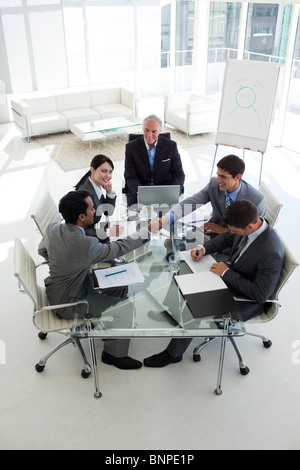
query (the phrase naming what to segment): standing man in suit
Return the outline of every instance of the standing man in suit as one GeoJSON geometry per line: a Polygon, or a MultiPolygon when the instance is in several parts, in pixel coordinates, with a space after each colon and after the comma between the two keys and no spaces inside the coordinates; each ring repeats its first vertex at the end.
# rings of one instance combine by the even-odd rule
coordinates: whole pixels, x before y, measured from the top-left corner
{"type": "Polygon", "coordinates": [[[144,135],[126,144],[125,155],[125,169],[124,174],[127,191],[127,202],[129,207],[137,203],[137,198],[138,186],[163,185],[180,185],[182,194],[185,177],[180,156],[175,142],[159,135],[162,127],[162,121],[155,115],[150,115],[143,120],[143,131],[144,135]]]}
{"type": "Polygon", "coordinates": [[[259,216],[264,217],[266,209],[265,206],[265,199],[263,195],[251,185],[241,178],[245,170],[245,165],[243,160],[234,155],[227,155],[220,160],[217,164],[217,177],[213,177],[205,187],[192,196],[185,199],[180,203],[173,207],[171,211],[160,219],[155,222],[159,224],[159,229],[163,225],[182,217],[195,210],[200,206],[210,202],[212,206],[212,215],[209,221],[204,224],[204,233],[209,236],[213,237],[221,233],[225,233],[227,230],[223,217],[226,207],[235,200],[246,199],[254,203],[257,207],[259,216]]]}
{"type": "MultiPolygon", "coordinates": [[[[225,232],[201,245],[198,246],[198,254],[196,249],[191,250],[191,258],[200,262],[203,255],[222,251],[226,248],[230,248],[230,262],[216,262],[211,266],[210,271],[221,277],[231,292],[235,296],[249,299],[249,302],[243,301],[237,302],[239,316],[242,321],[246,321],[262,313],[265,303],[276,287],[281,271],[284,259],[284,250],[280,240],[276,233],[264,218],[259,217],[256,206],[252,202],[245,200],[237,200],[227,207],[224,217],[224,222],[231,232],[225,232]]],[[[149,367],[161,367],[181,361],[183,354],[193,339],[172,339],[165,351],[145,359],[144,364],[149,367]]]]}
{"type": "MultiPolygon", "coordinates": [[[[121,300],[122,296],[117,297],[115,291],[115,297],[109,296],[106,289],[106,295],[93,288],[93,282],[90,270],[91,265],[105,261],[110,261],[139,247],[149,240],[149,232],[146,228],[142,228],[139,233],[132,234],[132,238],[126,238],[109,243],[102,243],[95,237],[86,235],[84,230],[86,226],[92,224],[95,210],[93,206],[93,202],[88,191],[71,191],[60,200],[59,209],[66,223],[54,223],[49,225],[45,235],[39,246],[38,253],[49,261],[49,275],[45,280],[46,292],[50,305],[55,305],[76,302],[84,299],[88,301],[90,314],[94,317],[100,317],[107,307],[110,307],[121,300]]],[[[133,369],[141,367],[141,362],[127,356],[129,345],[129,339],[120,340],[109,340],[105,341],[102,357],[103,362],[114,365],[121,369],[133,369]]],[[[76,311],[71,307],[57,309],[56,314],[63,318],[74,318],[75,315],[84,316],[84,312],[76,311]]],[[[126,302],[121,317],[117,320],[123,325],[132,321],[132,307],[126,302]]]]}

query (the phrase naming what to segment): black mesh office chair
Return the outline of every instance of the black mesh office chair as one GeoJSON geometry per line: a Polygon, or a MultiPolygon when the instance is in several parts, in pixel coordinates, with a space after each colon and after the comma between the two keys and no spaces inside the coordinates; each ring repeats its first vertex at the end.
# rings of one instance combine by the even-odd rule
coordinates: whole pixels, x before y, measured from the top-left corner
{"type": "MultiPolygon", "coordinates": [[[[132,134],[128,134],[128,142],[130,142],[136,139],[137,138],[142,136],[143,134],[139,133],[141,134],[135,133],[130,133],[132,134]]],[[[159,135],[166,138],[171,139],[171,133],[169,132],[163,132],[159,134],[159,135]]]]}

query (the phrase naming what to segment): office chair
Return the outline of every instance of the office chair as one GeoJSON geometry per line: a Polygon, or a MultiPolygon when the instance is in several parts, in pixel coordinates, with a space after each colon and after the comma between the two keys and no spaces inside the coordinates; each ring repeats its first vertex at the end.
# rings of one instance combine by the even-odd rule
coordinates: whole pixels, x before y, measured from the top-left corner
{"type": "MultiPolygon", "coordinates": [[[[285,253],[283,266],[281,272],[278,282],[274,291],[269,300],[267,300],[265,310],[259,315],[247,321],[247,323],[265,323],[271,321],[277,314],[281,306],[278,300],[280,291],[284,286],[297,266],[298,266],[298,263],[286,245],[281,238],[278,232],[275,230],[281,241],[284,248],[284,253],[285,253]]],[[[245,361],[237,344],[234,337],[229,337],[229,339],[234,348],[239,360],[240,371],[243,376],[247,374],[251,371],[247,366],[245,361]]],[[[206,338],[201,344],[194,348],[193,355],[193,360],[198,363],[201,359],[200,352],[208,343],[218,338],[206,338]]],[[[268,348],[272,346],[272,342],[266,335],[260,334],[246,330],[245,336],[246,335],[257,337],[261,339],[265,348],[268,348]]],[[[234,300],[243,301],[249,301],[248,299],[237,298],[234,300]]]]}
{"type": "MultiPolygon", "coordinates": [[[[130,133],[129,135],[128,133],[128,142],[130,142],[134,140],[139,137],[143,136],[143,134],[134,133],[130,133]]],[[[169,132],[161,132],[159,135],[166,138],[171,139],[171,133],[169,132]]]]}
{"type": "Polygon", "coordinates": [[[57,207],[52,198],[49,192],[47,190],[39,202],[37,206],[31,216],[36,224],[38,229],[42,236],[44,236],[47,226],[51,223],[56,222],[60,223],[62,219],[57,207]]]}
{"type": "Polygon", "coordinates": [[[266,185],[265,183],[261,182],[261,183],[258,189],[265,197],[266,207],[266,218],[272,227],[275,223],[277,219],[279,213],[283,205],[282,204],[278,199],[266,185]]]}
{"type": "Polygon", "coordinates": [[[73,319],[64,319],[57,317],[53,311],[59,308],[83,304],[88,311],[88,305],[86,301],[82,301],[61,305],[54,305],[50,306],[46,295],[45,288],[38,285],[36,273],[37,266],[19,238],[15,239],[14,256],[14,275],[18,280],[19,290],[26,293],[30,298],[33,303],[33,324],[40,331],[38,335],[40,339],[44,340],[49,332],[57,332],[67,337],[62,341],[49,352],[41,358],[35,367],[38,373],[44,370],[47,360],[57,351],[69,343],[73,343],[80,351],[84,364],[84,368],[81,372],[82,377],[87,378],[90,374],[91,368],[87,360],[79,338],[72,336],[71,330],[73,323],[73,319]]]}

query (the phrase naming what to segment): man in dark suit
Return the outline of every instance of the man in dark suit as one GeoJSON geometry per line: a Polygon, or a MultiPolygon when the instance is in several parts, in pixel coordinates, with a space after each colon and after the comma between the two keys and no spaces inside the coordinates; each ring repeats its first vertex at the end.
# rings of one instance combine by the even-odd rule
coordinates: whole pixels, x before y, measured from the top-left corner
{"type": "MultiPolygon", "coordinates": [[[[239,298],[248,298],[249,302],[241,301],[237,302],[240,319],[244,321],[262,313],[265,303],[274,290],[278,281],[284,260],[284,249],[278,236],[266,220],[259,216],[256,206],[248,200],[239,200],[232,203],[227,207],[224,217],[224,221],[230,230],[208,241],[202,246],[198,245],[198,255],[196,249],[191,250],[191,257],[198,262],[204,255],[222,251],[226,248],[230,248],[230,262],[217,262],[212,265],[210,270],[221,277],[233,295],[239,298]]],[[[162,367],[169,364],[181,361],[182,355],[193,339],[173,339],[162,353],[150,357],[144,360],[144,364],[149,367],[162,367]]]]}
{"type": "Polygon", "coordinates": [[[185,176],[182,165],[176,142],[159,135],[161,131],[162,123],[160,119],[155,115],[150,115],[144,119],[143,126],[143,135],[126,144],[125,157],[125,169],[124,174],[127,191],[127,202],[129,207],[137,203],[137,198],[138,186],[163,185],[180,185],[182,193],[185,176]]]}

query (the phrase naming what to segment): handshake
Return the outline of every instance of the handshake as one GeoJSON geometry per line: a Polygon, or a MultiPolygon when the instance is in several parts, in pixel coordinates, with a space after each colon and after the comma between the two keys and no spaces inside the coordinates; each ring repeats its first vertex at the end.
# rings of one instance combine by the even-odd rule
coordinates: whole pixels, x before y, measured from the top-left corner
{"type": "Polygon", "coordinates": [[[152,218],[149,223],[147,227],[149,231],[150,232],[156,234],[160,231],[163,225],[169,222],[169,220],[167,216],[164,216],[160,218],[152,218]]]}

